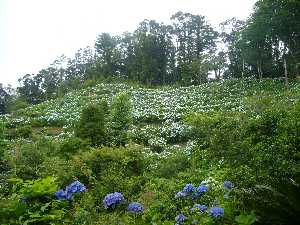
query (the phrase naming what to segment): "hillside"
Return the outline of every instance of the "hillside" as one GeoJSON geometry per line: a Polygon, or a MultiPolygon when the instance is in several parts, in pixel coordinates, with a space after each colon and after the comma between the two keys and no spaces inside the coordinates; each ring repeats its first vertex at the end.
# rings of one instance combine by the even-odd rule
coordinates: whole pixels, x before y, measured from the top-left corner
{"type": "Polygon", "coordinates": [[[18,111],[9,115],[2,116],[1,118],[13,124],[31,124],[34,126],[58,126],[71,127],[75,122],[79,120],[80,114],[83,108],[90,104],[98,104],[103,98],[110,103],[113,97],[118,93],[125,92],[130,94],[133,107],[133,116],[135,124],[144,123],[162,122],[168,120],[177,121],[181,119],[183,115],[193,112],[227,112],[229,111],[236,112],[250,111],[255,110],[248,104],[251,98],[267,98],[277,104],[293,101],[298,97],[300,84],[295,83],[291,83],[288,97],[285,93],[283,83],[279,80],[266,79],[262,81],[248,79],[242,82],[241,80],[227,80],[223,82],[213,82],[197,86],[179,87],[166,87],[147,89],[148,88],[130,86],[125,84],[107,84],[103,83],[90,87],[83,88],[77,91],[70,92],[62,98],[52,100],[24,109],[18,111]]]}
{"type": "MultiPolygon", "coordinates": [[[[174,217],[180,213],[184,214],[188,225],[195,220],[204,221],[199,224],[253,224],[238,220],[256,220],[261,224],[266,224],[266,218],[286,224],[288,215],[293,222],[297,223],[298,202],[290,199],[299,191],[292,183],[282,181],[288,177],[297,183],[299,178],[296,166],[299,160],[299,109],[300,85],[292,82],[287,92],[282,81],[267,79],[260,81],[252,79],[246,80],[227,80],[220,82],[212,82],[196,86],[147,88],[122,84],[110,84],[102,83],[89,87],[83,85],[81,89],[68,93],[64,97],[44,102],[1,117],[2,129],[1,139],[2,199],[0,205],[3,224],[19,224],[5,218],[21,218],[22,223],[35,224],[135,224],[174,224],[174,217]],[[78,136],[78,122],[82,120],[82,111],[91,105],[102,106],[103,99],[108,102],[109,112],[107,127],[107,140],[101,145],[92,145],[89,140],[78,136]],[[114,114],[116,99],[124,93],[129,96],[132,109],[126,128],[115,128],[114,114]],[[68,206],[64,201],[55,201],[53,193],[59,188],[75,180],[81,181],[78,187],[85,194],[76,194],[68,206]],[[127,202],[137,201],[143,204],[143,214],[124,213],[125,204],[122,199],[113,203],[111,208],[104,198],[108,193],[122,192],[127,202]],[[195,203],[207,205],[209,212],[192,213],[189,207],[195,208],[195,203]],[[214,215],[214,207],[225,211],[224,219],[214,215]],[[275,200],[286,206],[286,210],[278,214],[279,207],[274,203],[275,200]],[[266,201],[265,206],[257,205],[263,197],[266,201]],[[121,144],[116,144],[119,138],[125,138],[121,144]],[[19,198],[27,198],[25,202],[19,203],[19,198]],[[286,200],[280,197],[285,194],[286,200]],[[39,191],[34,190],[38,185],[39,191]]],[[[126,103],[119,101],[119,106],[126,111],[126,103]]],[[[62,194],[58,199],[62,200],[66,197],[62,194]]]]}

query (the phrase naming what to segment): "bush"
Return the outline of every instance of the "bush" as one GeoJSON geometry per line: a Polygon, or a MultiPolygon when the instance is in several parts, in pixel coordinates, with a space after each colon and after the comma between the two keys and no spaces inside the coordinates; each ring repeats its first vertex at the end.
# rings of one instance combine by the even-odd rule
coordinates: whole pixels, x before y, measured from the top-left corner
{"type": "Polygon", "coordinates": [[[12,112],[22,109],[23,109],[29,106],[29,104],[24,100],[20,98],[18,98],[12,102],[9,106],[9,111],[12,112]]]}
{"type": "Polygon", "coordinates": [[[74,154],[78,153],[80,150],[80,152],[84,151],[88,149],[90,144],[89,141],[85,140],[75,137],[74,138],[70,138],[63,141],[59,149],[60,154],[64,156],[65,157],[69,158],[74,154]]]}
{"type": "Polygon", "coordinates": [[[27,138],[33,137],[32,136],[32,127],[29,125],[25,125],[27,126],[23,126],[19,128],[18,127],[16,134],[17,132],[18,137],[27,138]]]}
{"type": "Polygon", "coordinates": [[[295,196],[299,195],[300,189],[296,184],[300,183],[298,165],[299,165],[300,125],[299,121],[300,115],[300,102],[289,108],[269,108],[264,110],[260,113],[253,114],[247,113],[239,114],[217,113],[213,115],[203,114],[194,115],[187,120],[194,126],[194,135],[198,140],[198,148],[192,152],[192,158],[195,166],[200,167],[206,164],[218,164],[230,168],[227,172],[227,176],[235,182],[237,186],[243,188],[240,193],[241,203],[248,210],[255,208],[259,211],[261,218],[264,223],[299,223],[299,217],[300,207],[299,202],[295,201],[295,196]]]}
{"type": "Polygon", "coordinates": [[[75,130],[75,135],[80,138],[89,140],[93,146],[97,146],[106,144],[107,142],[107,128],[106,126],[108,110],[107,102],[103,100],[99,106],[95,105],[91,105],[84,109],[83,110],[78,124],[75,130]]]}
{"type": "Polygon", "coordinates": [[[165,158],[162,158],[162,159],[155,170],[153,171],[156,175],[161,177],[170,178],[175,176],[180,172],[190,167],[190,162],[187,155],[185,153],[177,152],[177,153],[165,158]]]}
{"type": "Polygon", "coordinates": [[[131,103],[129,94],[122,92],[115,96],[112,102],[111,111],[111,123],[112,135],[114,138],[113,143],[116,145],[122,145],[124,146],[128,141],[128,136],[127,132],[129,128],[129,127],[132,123],[132,105],[131,103]]]}
{"type": "Polygon", "coordinates": [[[92,171],[97,178],[100,178],[104,171],[114,172],[120,172],[127,176],[131,176],[138,175],[142,174],[144,166],[143,163],[143,158],[141,154],[137,148],[132,147],[124,148],[125,147],[117,148],[104,147],[99,149],[88,152],[83,155],[85,162],[92,171]]]}
{"type": "Polygon", "coordinates": [[[32,136],[32,127],[30,125],[26,125],[24,126],[19,127],[12,129],[8,130],[7,135],[9,139],[24,138],[31,138],[32,136]]]}
{"type": "Polygon", "coordinates": [[[51,224],[61,224],[65,223],[66,209],[67,205],[63,202],[54,201],[54,194],[58,186],[53,177],[48,177],[41,179],[24,181],[20,179],[11,180],[14,184],[13,189],[12,187],[13,193],[9,196],[0,200],[0,220],[1,224],[30,224],[34,225],[51,224]]]}
{"type": "Polygon", "coordinates": [[[5,143],[5,133],[4,133],[6,129],[5,126],[5,124],[4,123],[0,121],[0,161],[1,163],[4,153],[4,149],[6,144],[5,143]]]}
{"type": "Polygon", "coordinates": [[[113,192],[122,190],[125,190],[132,195],[133,194],[137,194],[140,190],[144,181],[142,176],[144,171],[144,158],[140,151],[135,147],[128,146],[130,147],[124,148],[125,147],[117,148],[104,147],[102,148],[93,150],[89,152],[84,153],[79,161],[80,161],[91,171],[91,175],[94,177],[98,184],[96,189],[98,194],[102,193],[103,195],[107,192],[113,192]]]}
{"type": "Polygon", "coordinates": [[[39,177],[41,170],[41,166],[47,156],[57,153],[57,146],[55,142],[49,140],[42,138],[44,139],[39,139],[34,142],[23,140],[16,141],[14,145],[14,151],[9,151],[6,156],[8,163],[14,170],[14,174],[19,177],[23,179],[35,179],[39,177]]]}
{"type": "Polygon", "coordinates": [[[6,129],[5,123],[0,121],[0,188],[0,200],[4,193],[8,191],[8,179],[9,173],[11,169],[10,165],[7,162],[6,155],[9,149],[11,149],[9,141],[5,139],[5,135],[6,129]]]}

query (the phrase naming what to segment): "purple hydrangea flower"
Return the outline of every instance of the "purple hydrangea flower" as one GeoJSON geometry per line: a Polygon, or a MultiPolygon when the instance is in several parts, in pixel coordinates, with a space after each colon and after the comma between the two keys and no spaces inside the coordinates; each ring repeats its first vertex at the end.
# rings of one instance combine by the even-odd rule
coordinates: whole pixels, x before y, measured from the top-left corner
{"type": "Polygon", "coordinates": [[[187,219],[186,216],[182,215],[184,214],[180,214],[176,216],[175,219],[177,224],[181,224],[182,223],[187,219]]]}
{"type": "Polygon", "coordinates": [[[200,186],[196,188],[196,190],[193,195],[193,198],[194,200],[200,197],[206,192],[207,192],[208,188],[208,186],[204,185],[200,185],[200,186]]]}
{"type": "Polygon", "coordinates": [[[232,189],[234,185],[233,184],[231,181],[226,180],[225,182],[224,180],[224,188],[230,190],[232,189]]]}
{"type": "Polygon", "coordinates": [[[56,191],[55,195],[58,200],[65,200],[66,198],[66,192],[64,190],[60,189],[57,191],[56,191]]]}
{"type": "Polygon", "coordinates": [[[206,205],[196,204],[195,203],[194,208],[198,209],[202,212],[205,212],[206,211],[208,207],[206,205]]]}
{"type": "Polygon", "coordinates": [[[187,193],[192,193],[194,190],[195,189],[193,185],[191,184],[186,184],[186,185],[183,190],[183,192],[189,194],[187,193]]]}
{"type": "Polygon", "coordinates": [[[137,202],[133,202],[129,204],[127,208],[128,211],[130,212],[139,213],[144,211],[144,208],[142,204],[137,202]]]}
{"type": "Polygon", "coordinates": [[[74,182],[67,186],[66,186],[65,190],[61,189],[60,189],[57,191],[56,191],[55,195],[58,200],[65,200],[72,201],[73,199],[73,194],[76,193],[81,193],[86,191],[86,187],[83,184],[78,181],[74,181],[74,182]]]}
{"type": "Polygon", "coordinates": [[[181,192],[177,192],[175,195],[175,198],[180,198],[188,196],[187,195],[187,193],[180,191],[181,192]]]}
{"type": "Polygon", "coordinates": [[[207,192],[208,188],[209,187],[205,185],[201,185],[197,188],[197,192],[200,194],[205,194],[203,193],[207,192]]]}
{"type": "Polygon", "coordinates": [[[216,218],[221,217],[224,215],[224,209],[219,207],[212,207],[209,211],[209,215],[212,217],[216,218]]]}
{"type": "Polygon", "coordinates": [[[74,182],[67,186],[66,187],[66,192],[71,193],[81,193],[86,191],[86,187],[80,182],[78,181],[74,181],[74,182]]]}
{"type": "Polygon", "coordinates": [[[107,194],[104,199],[103,202],[105,209],[107,209],[111,207],[112,208],[113,208],[117,205],[121,203],[125,202],[125,198],[124,197],[121,193],[117,192],[112,193],[108,194],[107,194]]]}

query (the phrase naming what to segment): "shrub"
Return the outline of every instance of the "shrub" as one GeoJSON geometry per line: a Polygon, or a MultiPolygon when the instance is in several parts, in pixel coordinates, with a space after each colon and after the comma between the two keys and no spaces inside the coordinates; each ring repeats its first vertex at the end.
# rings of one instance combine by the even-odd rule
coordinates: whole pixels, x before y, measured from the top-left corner
{"type": "Polygon", "coordinates": [[[5,126],[5,124],[4,123],[0,121],[0,164],[3,158],[5,146],[6,145],[5,142],[5,137],[4,133],[6,129],[5,126]]]}
{"type": "Polygon", "coordinates": [[[299,119],[300,113],[300,103],[296,103],[293,107],[289,108],[282,107],[280,108],[267,108],[260,113],[252,114],[248,113],[238,114],[218,113],[213,115],[201,114],[195,115],[188,119],[194,127],[194,134],[198,141],[198,148],[192,152],[192,159],[195,167],[200,167],[204,165],[212,163],[230,167],[226,174],[238,185],[243,188],[239,195],[241,199],[241,205],[248,210],[255,208],[258,210],[262,220],[269,223],[291,223],[299,223],[299,217],[300,207],[299,202],[293,200],[300,192],[299,186],[294,185],[299,183],[299,174],[298,169],[299,158],[298,147],[300,143],[299,133],[300,129],[299,119]]]}
{"type": "Polygon", "coordinates": [[[88,153],[84,154],[83,158],[86,163],[96,176],[97,178],[101,178],[101,176],[105,171],[110,172],[118,172],[122,173],[126,176],[131,176],[138,175],[142,174],[144,167],[143,157],[138,149],[133,147],[123,148],[125,147],[117,148],[104,147],[99,149],[88,152],[88,153]]]}
{"type": "Polygon", "coordinates": [[[129,128],[129,127],[132,123],[132,105],[131,103],[129,94],[122,92],[115,96],[112,102],[111,111],[111,124],[112,134],[114,138],[113,142],[117,145],[125,145],[128,141],[128,136],[127,132],[129,128]]]}
{"type": "Polygon", "coordinates": [[[32,136],[32,127],[29,125],[24,125],[26,126],[16,127],[18,128],[8,130],[7,135],[9,139],[24,138],[31,138],[32,136]]]}
{"type": "Polygon", "coordinates": [[[75,135],[80,138],[87,139],[90,141],[93,146],[97,146],[106,144],[107,140],[107,130],[106,125],[108,110],[107,102],[103,100],[99,106],[95,105],[91,105],[86,108],[83,109],[79,122],[75,130],[75,135]]]}
{"type": "Polygon", "coordinates": [[[189,167],[190,165],[190,163],[187,155],[183,153],[179,152],[175,153],[177,154],[172,154],[171,156],[167,157],[161,159],[157,167],[153,172],[154,173],[158,176],[162,177],[169,178],[176,176],[179,172],[183,171],[189,167]]]}
{"type": "Polygon", "coordinates": [[[76,137],[72,138],[70,138],[63,141],[59,149],[61,155],[62,155],[68,158],[72,155],[82,151],[84,151],[88,149],[88,147],[90,144],[88,140],[84,140],[76,137]]]}
{"type": "Polygon", "coordinates": [[[20,179],[11,180],[14,184],[13,193],[5,198],[0,200],[0,220],[1,224],[30,224],[34,225],[51,224],[63,224],[66,222],[65,218],[67,205],[53,200],[55,192],[57,188],[57,184],[53,177],[48,177],[41,179],[24,181],[20,179]]]}
{"type": "Polygon", "coordinates": [[[24,100],[20,98],[18,98],[12,102],[9,106],[9,111],[11,112],[26,108],[27,107],[30,105],[24,100]]]}
{"type": "Polygon", "coordinates": [[[25,140],[21,140],[16,142],[14,146],[14,151],[9,152],[8,157],[8,163],[14,170],[15,175],[23,179],[35,179],[39,177],[42,163],[43,163],[47,155],[51,150],[55,152],[54,145],[50,142],[43,139],[34,142],[29,142],[25,140]]]}
{"type": "Polygon", "coordinates": [[[30,125],[26,125],[26,126],[19,127],[17,130],[17,133],[18,137],[27,138],[33,137],[32,136],[32,127],[30,125]]]}
{"type": "Polygon", "coordinates": [[[20,179],[19,181],[17,178],[15,186],[16,185],[22,187],[17,191],[19,192],[21,196],[27,198],[27,202],[30,199],[36,198],[40,198],[46,196],[48,197],[50,194],[50,198],[52,197],[53,193],[57,190],[58,186],[54,177],[48,176],[50,177],[42,178],[44,179],[28,180],[24,181],[20,179]]]}
{"type": "Polygon", "coordinates": [[[114,148],[104,147],[100,149],[96,149],[89,152],[84,153],[81,160],[91,172],[91,176],[93,176],[96,183],[97,183],[96,188],[97,192],[94,194],[100,197],[104,197],[103,195],[107,192],[117,192],[121,190],[124,191],[127,196],[134,195],[140,192],[144,182],[143,174],[144,170],[144,160],[143,156],[137,148],[132,147],[128,147],[114,148]]]}

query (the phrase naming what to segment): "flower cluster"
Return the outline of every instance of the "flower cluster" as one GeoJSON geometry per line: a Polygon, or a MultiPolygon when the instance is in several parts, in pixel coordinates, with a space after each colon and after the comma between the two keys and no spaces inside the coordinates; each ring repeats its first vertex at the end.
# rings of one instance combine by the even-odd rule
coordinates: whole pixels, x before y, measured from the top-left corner
{"type": "Polygon", "coordinates": [[[128,211],[131,212],[135,213],[139,213],[144,211],[144,208],[142,204],[137,202],[133,202],[129,204],[127,208],[128,211]]]}
{"type": "Polygon", "coordinates": [[[208,186],[204,185],[201,185],[197,187],[195,187],[191,184],[186,184],[182,191],[180,191],[175,194],[175,198],[180,198],[184,197],[191,196],[194,198],[192,199],[196,199],[203,195],[204,193],[208,191],[208,186]]]}
{"type": "Polygon", "coordinates": [[[225,193],[224,197],[225,199],[229,199],[229,195],[232,190],[234,186],[232,182],[227,180],[225,182],[224,180],[224,185],[225,193]]]}
{"type": "Polygon", "coordinates": [[[86,188],[83,184],[78,181],[74,181],[74,182],[67,186],[66,187],[66,192],[74,194],[72,193],[82,193],[86,191],[86,188]]]}
{"type": "Polygon", "coordinates": [[[212,207],[209,211],[209,215],[212,217],[217,218],[222,217],[224,214],[224,209],[219,207],[212,207]]]}
{"type": "Polygon", "coordinates": [[[192,184],[187,184],[183,189],[183,193],[190,194],[188,193],[193,193],[195,188],[192,184]]]}
{"type": "Polygon", "coordinates": [[[204,185],[199,185],[201,186],[197,187],[193,195],[193,198],[196,199],[202,196],[202,195],[208,191],[208,186],[204,185]]]}
{"type": "Polygon", "coordinates": [[[175,198],[182,198],[187,196],[187,194],[185,192],[181,191],[180,191],[175,194],[175,198]]]}
{"type": "Polygon", "coordinates": [[[175,217],[176,223],[177,224],[182,224],[187,218],[185,215],[181,214],[180,214],[175,217]]]}
{"type": "Polygon", "coordinates": [[[200,210],[201,213],[202,211],[202,213],[206,211],[208,207],[206,205],[196,204],[194,205],[194,209],[196,209],[200,210]]]}
{"type": "Polygon", "coordinates": [[[208,191],[208,186],[204,185],[201,185],[197,188],[197,192],[202,195],[203,194],[208,191]]]}
{"type": "Polygon", "coordinates": [[[65,200],[72,201],[73,199],[73,194],[78,193],[82,193],[86,191],[86,187],[80,182],[78,181],[74,181],[74,182],[67,186],[66,186],[65,190],[61,189],[60,189],[57,191],[56,191],[55,195],[58,200],[65,200]]]}
{"type": "Polygon", "coordinates": [[[121,193],[117,192],[115,192],[113,193],[107,194],[104,199],[103,202],[103,206],[104,204],[105,209],[111,208],[115,208],[117,205],[125,202],[125,198],[124,197],[121,193]]]}
{"type": "MultiPolygon", "coordinates": [[[[194,204],[194,205],[190,210],[191,213],[195,215],[195,214],[198,210],[203,216],[204,214],[216,219],[222,217],[224,214],[224,209],[220,207],[218,207],[218,204],[216,200],[212,205],[214,205],[209,209],[208,205],[202,204],[194,204]]],[[[191,198],[190,199],[196,200],[208,191],[208,186],[206,185],[201,185],[197,187],[196,187],[191,184],[186,184],[182,191],[180,191],[175,194],[175,198],[182,198],[190,196],[191,198]]],[[[187,217],[181,213],[175,217],[176,223],[176,225],[182,224],[189,217],[187,217]]],[[[232,182],[228,181],[225,181],[224,184],[225,191],[230,189],[234,187],[233,186],[232,182]]],[[[194,220],[193,219],[192,224],[199,224],[198,220],[194,220]]],[[[196,215],[200,215],[198,212],[196,215]]]]}
{"type": "Polygon", "coordinates": [[[230,181],[226,180],[225,182],[224,180],[224,188],[230,190],[233,188],[233,183],[230,181]]]}

